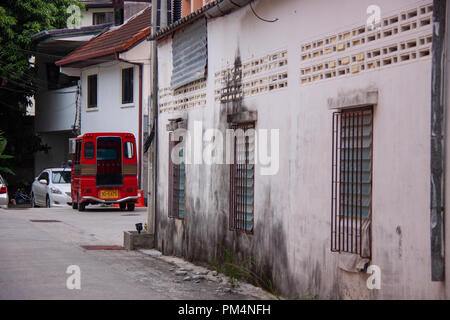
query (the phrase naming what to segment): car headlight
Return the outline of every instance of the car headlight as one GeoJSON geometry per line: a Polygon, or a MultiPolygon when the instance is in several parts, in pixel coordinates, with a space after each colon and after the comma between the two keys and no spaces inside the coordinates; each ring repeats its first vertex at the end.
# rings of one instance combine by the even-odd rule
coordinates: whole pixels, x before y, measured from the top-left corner
{"type": "Polygon", "coordinates": [[[62,194],[62,192],[58,189],[54,187],[51,187],[50,189],[52,193],[57,194],[62,194]]]}

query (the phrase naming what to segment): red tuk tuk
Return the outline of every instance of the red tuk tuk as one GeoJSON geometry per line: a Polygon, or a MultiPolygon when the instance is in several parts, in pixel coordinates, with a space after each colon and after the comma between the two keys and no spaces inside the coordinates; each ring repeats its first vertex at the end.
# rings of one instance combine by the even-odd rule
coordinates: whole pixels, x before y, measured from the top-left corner
{"type": "Polygon", "coordinates": [[[137,157],[135,136],[130,133],[87,133],[75,139],[75,150],[72,163],[71,196],[72,194],[72,208],[81,211],[85,210],[86,205],[103,203],[110,204],[119,204],[121,210],[126,210],[133,211],[138,198],[137,157]]]}

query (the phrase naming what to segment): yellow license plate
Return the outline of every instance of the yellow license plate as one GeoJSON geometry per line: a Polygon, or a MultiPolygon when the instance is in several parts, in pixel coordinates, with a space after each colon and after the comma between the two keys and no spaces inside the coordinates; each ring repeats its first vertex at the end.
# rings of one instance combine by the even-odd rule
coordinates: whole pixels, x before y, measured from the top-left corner
{"type": "Polygon", "coordinates": [[[100,198],[103,199],[117,199],[118,197],[118,190],[101,190],[100,193],[100,198]]]}

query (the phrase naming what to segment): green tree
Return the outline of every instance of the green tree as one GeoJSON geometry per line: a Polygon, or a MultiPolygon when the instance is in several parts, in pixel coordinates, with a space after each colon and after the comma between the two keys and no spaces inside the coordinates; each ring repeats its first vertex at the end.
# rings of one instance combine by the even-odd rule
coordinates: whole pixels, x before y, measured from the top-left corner
{"type": "Polygon", "coordinates": [[[34,133],[33,120],[26,116],[26,108],[30,103],[30,98],[35,94],[37,85],[36,72],[32,57],[37,56],[36,45],[32,40],[32,35],[45,30],[66,28],[67,20],[70,15],[66,10],[70,5],[78,3],[73,0],[0,0],[0,128],[4,133],[4,139],[8,141],[2,152],[13,155],[15,159],[1,159],[9,164],[6,170],[13,170],[19,176],[22,169],[32,167],[34,154],[38,151],[48,151],[48,147],[42,144],[41,139],[34,133]]]}
{"type": "Polygon", "coordinates": [[[44,30],[66,27],[68,16],[67,7],[77,2],[73,0],[2,0],[0,7],[0,100],[4,106],[17,107],[21,106],[24,107],[29,103],[27,98],[34,94],[34,87],[35,72],[33,63],[30,63],[30,59],[34,56],[35,50],[35,45],[32,40],[32,35],[44,30]]]}
{"type": "Polygon", "coordinates": [[[10,155],[3,154],[6,148],[7,142],[6,138],[3,136],[3,132],[1,130],[0,132],[0,172],[1,172],[14,175],[15,174],[13,170],[11,169],[10,165],[8,165],[6,160],[12,159],[14,157],[10,155]]]}

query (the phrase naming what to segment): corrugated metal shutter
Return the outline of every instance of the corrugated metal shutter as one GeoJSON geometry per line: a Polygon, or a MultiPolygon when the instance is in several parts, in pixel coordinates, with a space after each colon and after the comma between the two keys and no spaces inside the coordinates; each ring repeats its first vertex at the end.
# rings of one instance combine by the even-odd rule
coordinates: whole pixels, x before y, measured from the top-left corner
{"type": "Polygon", "coordinates": [[[174,36],[172,45],[173,47],[173,70],[171,82],[171,86],[173,90],[197,80],[205,78],[207,63],[207,38],[206,19],[202,18],[189,27],[184,30],[180,33],[174,36]]]}

